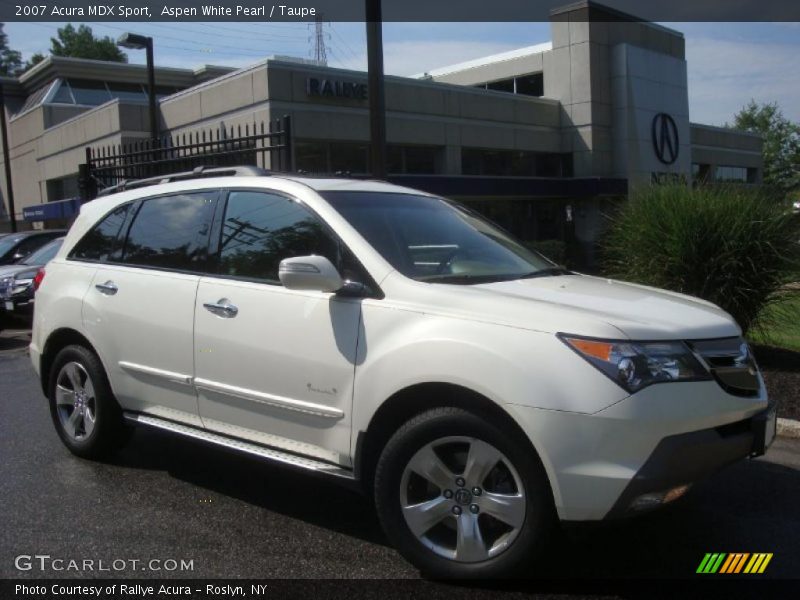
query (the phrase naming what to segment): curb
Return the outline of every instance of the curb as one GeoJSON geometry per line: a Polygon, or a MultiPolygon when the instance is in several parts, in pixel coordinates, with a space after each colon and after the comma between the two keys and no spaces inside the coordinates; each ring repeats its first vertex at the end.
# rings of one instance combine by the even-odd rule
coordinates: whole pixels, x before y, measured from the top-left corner
{"type": "Polygon", "coordinates": [[[777,423],[776,433],[778,436],[790,438],[800,438],[800,421],[792,419],[778,418],[777,423]]]}

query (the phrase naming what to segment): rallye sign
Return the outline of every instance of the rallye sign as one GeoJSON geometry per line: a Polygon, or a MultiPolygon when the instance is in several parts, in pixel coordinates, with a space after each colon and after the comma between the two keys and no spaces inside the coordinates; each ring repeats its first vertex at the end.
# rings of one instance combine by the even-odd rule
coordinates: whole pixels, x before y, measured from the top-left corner
{"type": "Polygon", "coordinates": [[[358,82],[312,77],[308,77],[306,84],[306,92],[308,96],[313,97],[344,98],[364,101],[367,100],[368,94],[367,84],[358,82]]]}

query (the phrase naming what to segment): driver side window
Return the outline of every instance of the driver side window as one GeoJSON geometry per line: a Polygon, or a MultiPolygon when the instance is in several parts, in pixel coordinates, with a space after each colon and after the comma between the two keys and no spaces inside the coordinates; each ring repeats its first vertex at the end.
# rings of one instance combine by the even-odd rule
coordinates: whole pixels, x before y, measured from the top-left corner
{"type": "Polygon", "coordinates": [[[320,255],[327,258],[342,271],[340,244],[314,214],[297,202],[282,195],[251,191],[233,191],[229,194],[221,230],[218,257],[218,275],[227,276],[279,285],[278,267],[281,260],[295,256],[320,255]]]}

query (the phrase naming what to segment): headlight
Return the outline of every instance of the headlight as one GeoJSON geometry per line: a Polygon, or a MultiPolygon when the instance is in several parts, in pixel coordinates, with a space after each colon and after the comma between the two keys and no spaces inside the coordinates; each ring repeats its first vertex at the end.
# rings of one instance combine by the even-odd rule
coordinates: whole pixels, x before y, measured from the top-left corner
{"type": "Polygon", "coordinates": [[[560,333],[559,338],[589,362],[626,390],[632,393],[654,383],[674,381],[707,380],[713,378],[683,342],[643,342],[589,339],[560,333]]]}
{"type": "Polygon", "coordinates": [[[27,278],[25,279],[17,279],[13,282],[11,290],[11,295],[19,294],[31,288],[33,283],[33,278],[27,278]]]}

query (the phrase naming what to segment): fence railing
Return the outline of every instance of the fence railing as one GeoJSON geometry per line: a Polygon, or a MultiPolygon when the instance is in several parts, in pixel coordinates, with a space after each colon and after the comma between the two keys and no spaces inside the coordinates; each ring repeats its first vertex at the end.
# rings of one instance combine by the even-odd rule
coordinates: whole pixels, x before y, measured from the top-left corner
{"type": "Polygon", "coordinates": [[[84,200],[93,199],[100,190],[126,181],[191,170],[199,166],[218,167],[249,165],[285,172],[293,171],[291,121],[289,115],[276,120],[227,127],[221,126],[215,128],[165,136],[157,140],[147,139],[130,143],[86,148],[86,161],[79,169],[81,195],[84,200]]]}

